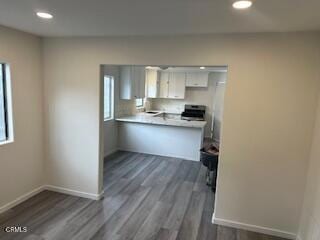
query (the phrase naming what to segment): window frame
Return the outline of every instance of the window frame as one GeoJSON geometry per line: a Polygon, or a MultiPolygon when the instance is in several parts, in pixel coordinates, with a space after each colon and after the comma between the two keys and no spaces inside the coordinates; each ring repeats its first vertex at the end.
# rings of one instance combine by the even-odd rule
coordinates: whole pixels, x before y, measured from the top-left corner
{"type": "Polygon", "coordinates": [[[10,70],[10,66],[8,63],[0,62],[2,74],[2,79],[1,79],[3,87],[2,91],[3,91],[4,114],[5,134],[5,139],[0,141],[0,146],[3,145],[14,142],[13,126],[12,99],[11,79],[10,70]]]}
{"type": "Polygon", "coordinates": [[[109,121],[114,119],[114,76],[110,75],[104,75],[103,82],[103,90],[104,88],[103,95],[103,115],[104,121],[109,121]],[[105,98],[105,86],[106,78],[108,78],[110,79],[110,83],[109,90],[110,90],[109,95],[110,115],[106,117],[105,114],[105,109],[106,105],[105,98]]]}
{"type": "Polygon", "coordinates": [[[137,109],[144,108],[144,98],[139,98],[135,99],[135,105],[137,109]],[[137,101],[140,100],[141,99],[142,104],[141,105],[137,105],[137,101]]]}
{"type": "Polygon", "coordinates": [[[2,84],[3,100],[4,116],[5,134],[5,140],[1,142],[3,142],[7,141],[9,137],[8,122],[8,116],[7,97],[7,89],[6,84],[7,86],[6,79],[6,71],[5,66],[2,62],[1,64],[2,76],[2,84]]]}

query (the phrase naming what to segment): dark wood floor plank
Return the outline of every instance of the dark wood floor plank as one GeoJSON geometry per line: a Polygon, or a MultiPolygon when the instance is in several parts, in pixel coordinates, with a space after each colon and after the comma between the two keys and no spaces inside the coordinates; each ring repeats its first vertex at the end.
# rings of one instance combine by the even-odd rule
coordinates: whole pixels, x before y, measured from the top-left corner
{"type": "Polygon", "coordinates": [[[183,182],[178,190],[176,197],[173,203],[175,203],[174,204],[169,214],[166,218],[166,220],[163,226],[163,228],[169,229],[172,230],[179,230],[181,224],[188,206],[191,195],[192,195],[193,183],[189,182],[183,182]]]}
{"type": "Polygon", "coordinates": [[[201,192],[193,192],[193,193],[190,200],[187,211],[184,217],[177,239],[180,240],[196,240],[198,235],[199,228],[201,221],[204,206],[205,202],[206,194],[201,192]]]}
{"type": "MultiPolygon", "coordinates": [[[[78,197],[70,196],[66,195],[64,199],[56,204],[51,208],[46,210],[43,214],[39,214],[30,219],[26,222],[24,226],[28,228],[28,233],[31,233],[35,235],[40,235],[39,233],[48,229],[50,224],[56,219],[58,215],[64,212],[64,213],[73,207],[79,199],[78,197]]],[[[14,239],[17,240],[23,239],[23,234],[18,234],[18,236],[15,236],[14,239]]]]}
{"type": "Polygon", "coordinates": [[[122,151],[118,151],[120,152],[115,153],[109,157],[107,157],[104,161],[104,171],[112,171],[112,169],[116,169],[118,167],[116,166],[121,166],[121,162],[127,158],[133,156],[133,153],[122,151]]]}
{"type": "Polygon", "coordinates": [[[46,240],[44,238],[38,235],[31,234],[23,238],[23,240],[46,240]]]}
{"type": "Polygon", "coordinates": [[[70,240],[73,239],[75,240],[80,239],[90,239],[101,227],[104,223],[110,219],[113,215],[128,199],[127,197],[119,196],[115,197],[112,197],[104,201],[104,205],[102,209],[79,230],[70,240]]]}
{"type": "Polygon", "coordinates": [[[128,219],[138,207],[151,190],[150,188],[142,187],[137,191],[122,205],[120,209],[115,212],[109,220],[100,227],[100,228],[92,238],[93,239],[112,239],[112,236],[116,234],[122,226],[128,219]]]}
{"type": "Polygon", "coordinates": [[[67,239],[72,239],[72,237],[76,235],[83,227],[100,213],[103,212],[105,208],[110,209],[105,206],[111,204],[115,209],[116,211],[116,208],[117,204],[121,204],[127,200],[127,196],[118,196],[118,200],[117,198],[116,201],[111,198],[105,198],[101,201],[93,201],[86,207],[79,212],[67,221],[66,222],[65,226],[58,231],[55,232],[55,235],[52,236],[52,239],[60,240],[67,239]],[[116,204],[113,203],[116,202],[116,204]]]}
{"type": "Polygon", "coordinates": [[[163,162],[156,160],[158,159],[154,159],[151,164],[150,164],[145,168],[133,179],[130,182],[119,194],[130,195],[132,195],[136,190],[140,188],[143,182],[151,175],[152,175],[155,170],[155,169],[159,168],[159,165],[163,162]]]}
{"type": "Polygon", "coordinates": [[[171,204],[173,204],[175,200],[177,193],[178,195],[178,190],[181,186],[183,182],[183,180],[176,179],[171,181],[166,185],[165,191],[164,189],[163,193],[159,201],[165,202],[171,204]]]}
{"type": "MultiPolygon", "coordinates": [[[[201,221],[198,232],[197,240],[218,240],[217,237],[217,225],[214,225],[210,222],[212,222],[212,212],[203,211],[201,221]]],[[[252,239],[255,240],[257,239],[252,239]]]]}
{"type": "Polygon", "coordinates": [[[159,232],[157,234],[155,238],[155,240],[176,240],[178,233],[178,231],[174,231],[162,228],[161,228],[159,232]]]}
{"type": "Polygon", "coordinates": [[[104,158],[104,167],[107,166],[109,166],[115,164],[114,162],[115,162],[114,160],[119,158],[119,157],[125,153],[124,151],[117,151],[109,155],[104,158]]]}
{"type": "Polygon", "coordinates": [[[199,171],[198,174],[194,187],[193,191],[203,192],[207,192],[209,189],[207,185],[206,184],[206,168],[203,166],[201,166],[199,171]]]}
{"type": "MultiPolygon", "coordinates": [[[[139,165],[142,160],[144,159],[144,155],[143,154],[135,153],[135,154],[127,158],[126,160],[122,161],[122,165],[120,166],[116,166],[111,172],[116,175],[120,175],[121,177],[124,175],[137,165],[139,165]]],[[[108,173],[108,171],[105,172],[108,173]]]]}
{"type": "Polygon", "coordinates": [[[141,184],[143,186],[152,186],[157,184],[157,183],[160,179],[164,173],[168,165],[168,162],[164,160],[160,160],[162,159],[159,157],[157,157],[156,161],[159,161],[160,163],[152,172],[152,173],[148,175],[141,184]]]}
{"type": "Polygon", "coordinates": [[[70,207],[61,212],[54,217],[50,219],[35,230],[35,234],[40,235],[46,240],[55,239],[55,237],[61,230],[65,228],[68,222],[69,221],[81,211],[89,205],[92,201],[88,199],[81,198],[78,200],[70,207]]]}
{"type": "Polygon", "coordinates": [[[154,239],[166,219],[166,215],[167,215],[171,207],[171,205],[161,202],[157,202],[157,203],[152,210],[150,214],[139,229],[133,240],[143,240],[154,239]]]}
{"type": "Polygon", "coordinates": [[[133,168],[127,173],[123,176],[122,177],[126,179],[132,179],[134,178],[142,172],[147,166],[153,162],[156,158],[155,156],[145,155],[143,157],[142,155],[142,160],[138,165],[133,168]]]}
{"type": "Polygon", "coordinates": [[[152,189],[148,195],[141,204],[130,217],[119,230],[117,233],[121,236],[121,239],[132,239],[135,235],[145,220],[149,215],[151,211],[156,204],[160,197],[166,186],[157,186],[153,188],[152,189]]]}
{"type": "Polygon", "coordinates": [[[232,228],[223,226],[218,226],[217,229],[217,239],[220,240],[237,240],[237,229],[232,228]]]}
{"type": "Polygon", "coordinates": [[[109,186],[104,189],[104,197],[110,197],[114,196],[118,194],[125,188],[129,185],[131,181],[128,179],[121,179],[123,178],[119,179],[109,186]]]}
{"type": "Polygon", "coordinates": [[[136,159],[140,158],[138,153],[135,153],[131,155],[125,155],[125,157],[118,163],[108,168],[107,166],[104,172],[104,181],[107,181],[111,179],[116,179],[123,176],[127,172],[131,169],[131,165],[137,163],[136,159]]]}
{"type": "Polygon", "coordinates": [[[185,181],[196,182],[198,175],[201,165],[197,162],[189,161],[190,163],[190,169],[186,177],[185,181]]]}
{"type": "MultiPolygon", "coordinates": [[[[135,154],[133,159],[135,160],[132,163],[130,159],[124,160],[125,164],[121,167],[118,168],[122,170],[120,171],[114,172],[116,171],[109,171],[105,172],[104,180],[104,184],[105,190],[113,185],[117,185],[119,180],[120,179],[124,178],[125,179],[133,179],[131,178],[125,177],[129,174],[133,175],[131,176],[137,176],[136,172],[140,173],[144,168],[144,166],[141,167],[141,161],[144,162],[143,159],[144,161],[145,156],[141,155],[135,154]]],[[[146,162],[149,163],[149,161],[146,162]]]]}
{"type": "Polygon", "coordinates": [[[173,160],[172,158],[165,158],[165,159],[168,163],[167,167],[166,168],[162,174],[160,174],[160,176],[155,183],[156,185],[161,184],[159,185],[164,185],[170,183],[175,175],[180,165],[180,161],[173,160]]]}
{"type": "Polygon", "coordinates": [[[66,195],[57,193],[56,193],[54,194],[53,194],[51,198],[50,198],[46,201],[41,202],[35,206],[33,206],[29,208],[24,210],[17,218],[13,218],[8,221],[5,222],[0,225],[0,239],[14,239],[14,238],[17,234],[14,233],[6,234],[4,230],[4,227],[9,226],[22,226],[27,225],[30,220],[34,218],[38,218],[46,214],[46,212],[50,210],[54,205],[61,201],[65,199],[66,195]]]}
{"type": "Polygon", "coordinates": [[[44,191],[32,197],[26,201],[16,206],[1,214],[0,215],[0,224],[4,223],[15,217],[16,217],[25,210],[37,204],[39,204],[39,202],[44,201],[50,197],[54,195],[54,193],[50,191],[44,191]]]}
{"type": "MultiPolygon", "coordinates": [[[[190,170],[192,165],[191,165],[189,161],[181,161],[181,163],[180,163],[177,171],[175,175],[172,179],[172,181],[180,180],[184,181],[186,178],[190,170]]],[[[200,164],[199,162],[198,164],[200,164]]]]}
{"type": "Polygon", "coordinates": [[[206,198],[204,206],[204,211],[209,212],[211,215],[214,211],[215,201],[215,195],[211,190],[207,190],[209,191],[206,191],[206,198]]]}

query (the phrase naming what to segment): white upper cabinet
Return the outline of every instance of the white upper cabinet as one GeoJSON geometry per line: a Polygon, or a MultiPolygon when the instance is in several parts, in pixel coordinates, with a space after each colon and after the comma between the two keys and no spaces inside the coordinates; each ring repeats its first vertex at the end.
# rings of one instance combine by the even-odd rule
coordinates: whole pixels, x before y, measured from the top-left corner
{"type": "Polygon", "coordinates": [[[159,98],[168,98],[169,88],[168,90],[169,84],[169,72],[162,72],[160,73],[159,88],[160,86],[159,93],[159,98]]]}
{"type": "Polygon", "coordinates": [[[159,90],[159,98],[182,99],[184,99],[185,95],[186,79],[186,74],[182,72],[168,72],[162,71],[160,75],[159,84],[160,89],[159,90]]]}
{"type": "Polygon", "coordinates": [[[185,97],[186,78],[186,73],[180,72],[171,72],[169,76],[168,93],[168,98],[180,99],[184,99],[185,97]]]}
{"type": "Polygon", "coordinates": [[[208,72],[192,72],[190,73],[186,73],[186,86],[189,87],[208,87],[208,72]]]}
{"type": "Polygon", "coordinates": [[[144,67],[136,66],[122,66],[120,72],[120,98],[130,100],[128,99],[144,98],[145,96],[145,69],[144,67]]]}
{"type": "Polygon", "coordinates": [[[159,86],[160,82],[159,79],[160,75],[158,70],[154,69],[146,69],[146,97],[149,98],[157,98],[159,95],[159,91],[160,87],[159,86]]]}

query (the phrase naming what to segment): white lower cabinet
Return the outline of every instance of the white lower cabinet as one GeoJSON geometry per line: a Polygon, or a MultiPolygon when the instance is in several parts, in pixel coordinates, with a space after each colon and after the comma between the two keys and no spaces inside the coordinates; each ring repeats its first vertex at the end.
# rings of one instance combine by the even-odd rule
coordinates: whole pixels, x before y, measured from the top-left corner
{"type": "Polygon", "coordinates": [[[120,72],[120,98],[128,100],[132,99],[143,98],[145,97],[145,67],[135,66],[122,66],[120,72]]]}

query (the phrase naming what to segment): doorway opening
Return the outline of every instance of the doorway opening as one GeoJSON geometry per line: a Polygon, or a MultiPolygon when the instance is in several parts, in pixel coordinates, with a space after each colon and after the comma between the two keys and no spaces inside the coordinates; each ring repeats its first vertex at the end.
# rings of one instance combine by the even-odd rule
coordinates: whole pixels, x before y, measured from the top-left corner
{"type": "MultiPolygon", "coordinates": [[[[224,95],[227,77],[227,67],[220,66],[170,66],[132,65],[102,65],[104,119],[102,133],[104,140],[103,187],[106,201],[115,202],[115,218],[122,219],[120,223],[111,227],[112,221],[106,223],[112,229],[110,234],[125,236],[131,239],[143,239],[144,234],[163,234],[164,229],[168,230],[169,234],[177,234],[181,236],[187,234],[189,218],[193,217],[196,211],[199,216],[206,216],[206,223],[211,225],[211,217],[214,211],[215,192],[210,184],[216,184],[216,181],[207,181],[208,175],[208,166],[200,162],[202,151],[210,150],[213,146],[218,149],[222,143],[220,142],[223,111],[224,95]],[[153,221],[157,221],[156,227],[150,233],[149,224],[153,221]],[[121,211],[126,211],[125,217],[121,211]],[[197,208],[193,210],[195,203],[197,208]]],[[[214,172],[218,169],[209,169],[214,171],[210,172],[209,178],[214,178],[214,172]]]]}

